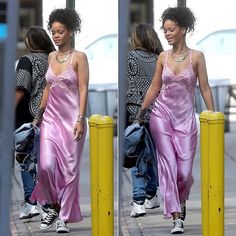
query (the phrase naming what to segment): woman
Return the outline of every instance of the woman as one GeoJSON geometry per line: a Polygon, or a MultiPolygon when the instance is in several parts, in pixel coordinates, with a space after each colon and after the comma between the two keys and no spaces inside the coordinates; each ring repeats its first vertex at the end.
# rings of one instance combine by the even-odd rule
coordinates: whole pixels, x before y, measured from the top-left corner
{"type": "MultiPolygon", "coordinates": [[[[36,115],[39,109],[40,102],[46,83],[45,75],[48,67],[48,56],[55,48],[50,38],[43,28],[36,26],[30,27],[25,36],[25,43],[28,53],[20,58],[16,70],[16,90],[15,94],[16,114],[15,126],[18,128],[25,123],[32,122],[36,115]]],[[[39,214],[36,201],[30,202],[30,197],[35,185],[36,169],[33,160],[28,156],[21,154],[17,154],[16,158],[21,167],[21,174],[24,191],[24,200],[22,212],[20,214],[20,219],[30,218],[39,214]]]]}
{"type": "MultiPolygon", "coordinates": [[[[157,34],[151,25],[147,24],[139,24],[132,33],[131,38],[131,45],[134,50],[129,51],[127,62],[127,74],[128,84],[126,104],[127,112],[127,126],[132,124],[134,122],[142,103],[146,93],[152,81],[158,56],[163,50],[162,46],[157,34]]],[[[160,206],[157,195],[156,194],[158,185],[156,173],[156,165],[152,166],[156,161],[156,156],[149,158],[147,166],[146,177],[145,175],[141,175],[138,166],[131,168],[131,172],[133,192],[133,198],[132,209],[130,215],[132,217],[138,217],[146,214],[146,208],[152,209],[160,206]]],[[[142,121],[149,132],[149,128],[150,108],[142,121]]]]}
{"type": "Polygon", "coordinates": [[[151,134],[155,144],[157,153],[158,163],[159,182],[160,190],[163,199],[164,215],[166,219],[172,217],[174,226],[171,231],[172,234],[183,233],[184,229],[183,223],[186,213],[185,202],[189,197],[190,189],[193,183],[192,171],[194,156],[195,156],[197,139],[197,129],[195,117],[195,112],[194,97],[196,84],[198,79],[201,92],[208,110],[214,111],[214,107],[211,90],[209,86],[204,56],[202,52],[188,48],[185,37],[186,33],[194,30],[195,18],[189,8],[181,7],[167,8],[162,15],[162,27],[167,40],[172,49],[161,53],[158,60],[153,81],[146,95],[137,119],[141,120],[147,109],[155,99],[154,105],[150,119],[150,126],[151,134]]]}
{"type": "Polygon", "coordinates": [[[49,203],[51,208],[46,216],[42,221],[40,227],[42,229],[47,229],[51,227],[56,219],[59,218],[56,224],[56,232],[70,232],[66,223],[78,222],[82,220],[80,209],[79,196],[79,184],[80,162],[85,140],[86,130],[86,123],[85,116],[87,101],[89,76],[87,58],[83,52],[75,51],[72,47],[72,40],[74,33],[80,32],[81,21],[77,12],[72,9],[56,9],[50,14],[49,18],[48,27],[52,34],[52,38],[59,50],[49,55],[49,68],[47,72],[47,84],[45,89],[37,118],[35,124],[41,121],[39,178],[31,198],[38,201],[42,204],[49,203]]]}

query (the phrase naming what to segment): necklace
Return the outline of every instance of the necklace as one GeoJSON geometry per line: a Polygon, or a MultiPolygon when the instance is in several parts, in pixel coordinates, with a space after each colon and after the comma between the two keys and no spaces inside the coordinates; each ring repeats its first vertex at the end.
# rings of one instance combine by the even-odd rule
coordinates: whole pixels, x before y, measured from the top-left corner
{"type": "Polygon", "coordinates": [[[56,61],[61,64],[65,63],[68,59],[70,56],[72,52],[70,52],[66,57],[61,60],[58,58],[58,53],[56,56],[56,61]]]}
{"type": "Polygon", "coordinates": [[[182,54],[179,54],[182,56],[176,57],[174,55],[172,51],[172,54],[171,54],[174,61],[180,63],[178,62],[183,62],[186,58],[189,52],[189,49],[188,51],[182,54]]]}
{"type": "MultiPolygon", "coordinates": [[[[65,52],[64,53],[60,52],[60,55],[65,55],[69,54],[74,50],[72,49],[69,50],[65,52]]],[[[59,50],[58,53],[59,55],[59,50]]]]}

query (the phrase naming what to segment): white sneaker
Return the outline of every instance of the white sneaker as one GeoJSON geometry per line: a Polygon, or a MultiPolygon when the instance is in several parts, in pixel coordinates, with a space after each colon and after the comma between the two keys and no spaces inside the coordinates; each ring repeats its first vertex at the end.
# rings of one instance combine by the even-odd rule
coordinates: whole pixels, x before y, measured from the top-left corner
{"type": "Polygon", "coordinates": [[[153,198],[149,199],[145,199],[144,206],[146,209],[152,209],[160,207],[160,204],[158,200],[158,196],[156,194],[153,198]]]}
{"type": "Polygon", "coordinates": [[[69,229],[66,224],[65,222],[60,219],[56,222],[56,232],[59,233],[69,233],[69,229]]]}
{"type": "Polygon", "coordinates": [[[41,213],[38,210],[37,205],[33,205],[29,203],[25,202],[24,202],[20,205],[22,206],[22,210],[20,214],[20,217],[18,218],[23,219],[27,219],[31,218],[35,216],[37,216],[41,213]]]}
{"type": "Polygon", "coordinates": [[[142,216],[146,214],[146,210],[145,209],[144,204],[141,205],[134,202],[132,202],[132,210],[130,214],[131,217],[137,217],[142,216]]]}
{"type": "Polygon", "coordinates": [[[184,228],[183,221],[180,219],[175,219],[177,220],[173,220],[174,227],[172,228],[171,233],[172,234],[180,234],[184,233],[184,228]]]}

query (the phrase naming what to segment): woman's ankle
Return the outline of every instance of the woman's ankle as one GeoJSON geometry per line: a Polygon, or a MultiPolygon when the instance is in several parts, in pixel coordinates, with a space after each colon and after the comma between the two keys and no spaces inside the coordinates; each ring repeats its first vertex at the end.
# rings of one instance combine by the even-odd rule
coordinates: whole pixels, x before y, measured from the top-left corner
{"type": "Polygon", "coordinates": [[[173,212],[172,214],[171,212],[173,219],[174,220],[180,219],[180,213],[178,212],[173,212]]]}

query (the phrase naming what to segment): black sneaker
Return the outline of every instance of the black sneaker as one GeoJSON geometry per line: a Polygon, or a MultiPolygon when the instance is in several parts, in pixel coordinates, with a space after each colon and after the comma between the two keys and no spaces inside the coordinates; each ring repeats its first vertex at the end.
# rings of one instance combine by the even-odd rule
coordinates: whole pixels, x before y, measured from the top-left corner
{"type": "Polygon", "coordinates": [[[50,209],[46,216],[41,220],[40,229],[49,229],[53,225],[55,221],[58,217],[58,212],[57,214],[56,210],[52,209],[50,209]]]}
{"type": "Polygon", "coordinates": [[[185,220],[186,214],[186,201],[185,201],[181,203],[181,209],[180,218],[183,222],[185,220]]]}
{"type": "Polygon", "coordinates": [[[48,207],[50,206],[44,205],[42,206],[41,207],[42,211],[42,215],[41,222],[42,222],[49,212],[49,210],[52,208],[48,207]]]}
{"type": "Polygon", "coordinates": [[[44,213],[48,213],[50,209],[51,209],[49,205],[42,205],[41,208],[44,213]]]}
{"type": "Polygon", "coordinates": [[[183,221],[180,219],[175,219],[177,220],[173,220],[174,227],[172,228],[171,233],[172,234],[180,234],[184,233],[184,228],[183,221]]]}

